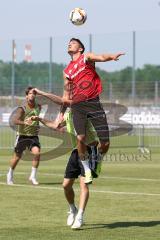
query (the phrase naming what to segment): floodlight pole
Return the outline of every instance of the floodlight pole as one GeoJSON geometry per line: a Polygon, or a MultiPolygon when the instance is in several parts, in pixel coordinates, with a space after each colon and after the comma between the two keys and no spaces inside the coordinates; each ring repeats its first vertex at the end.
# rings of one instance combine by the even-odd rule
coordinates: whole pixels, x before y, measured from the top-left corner
{"type": "Polygon", "coordinates": [[[89,34],[89,51],[92,52],[92,34],[89,34]]]}
{"type": "Polygon", "coordinates": [[[53,83],[52,82],[52,45],[53,41],[52,37],[50,37],[49,42],[49,92],[53,91],[52,90],[53,83]]]}
{"type": "Polygon", "coordinates": [[[11,72],[11,91],[12,107],[14,107],[15,92],[15,40],[12,40],[12,57],[11,72]]]}
{"type": "Polygon", "coordinates": [[[155,81],[155,106],[159,105],[158,104],[158,81],[155,81]]]}
{"type": "Polygon", "coordinates": [[[132,73],[132,101],[133,105],[135,103],[136,91],[136,73],[135,75],[136,67],[136,33],[137,32],[133,31],[133,58],[132,73]]]}
{"type": "Polygon", "coordinates": [[[112,101],[113,97],[113,88],[111,80],[109,82],[109,101],[112,101]]]}

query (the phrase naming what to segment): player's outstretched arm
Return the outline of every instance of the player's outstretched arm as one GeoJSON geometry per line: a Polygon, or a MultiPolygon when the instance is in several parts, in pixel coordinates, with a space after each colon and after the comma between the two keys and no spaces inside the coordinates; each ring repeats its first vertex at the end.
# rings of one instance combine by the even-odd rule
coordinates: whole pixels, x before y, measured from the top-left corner
{"type": "Polygon", "coordinates": [[[59,128],[64,126],[65,125],[62,126],[57,126],[57,124],[56,120],[51,121],[47,119],[39,117],[40,116],[32,116],[31,119],[33,121],[39,121],[44,125],[48,127],[53,129],[57,129],[57,127],[59,127],[59,128]]]}
{"type": "Polygon", "coordinates": [[[47,119],[42,118],[38,116],[32,116],[31,119],[33,121],[39,121],[44,125],[50,128],[54,128],[53,129],[55,128],[54,123],[54,121],[51,121],[47,119]]]}
{"type": "Polygon", "coordinates": [[[86,53],[85,56],[86,61],[95,62],[100,62],[113,61],[111,60],[117,61],[120,59],[118,58],[122,56],[126,54],[122,52],[121,52],[114,54],[99,54],[99,55],[92,53],[86,53]]]}
{"type": "Polygon", "coordinates": [[[37,88],[34,88],[34,90],[37,94],[45,97],[49,99],[55,103],[59,105],[68,104],[66,103],[64,98],[51,93],[46,92],[42,91],[37,88]]]}

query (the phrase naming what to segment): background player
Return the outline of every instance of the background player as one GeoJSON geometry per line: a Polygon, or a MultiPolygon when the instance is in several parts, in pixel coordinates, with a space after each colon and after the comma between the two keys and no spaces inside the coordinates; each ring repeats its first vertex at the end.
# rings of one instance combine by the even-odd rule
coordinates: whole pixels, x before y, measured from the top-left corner
{"type": "Polygon", "coordinates": [[[13,118],[13,123],[18,126],[18,128],[15,145],[14,154],[10,162],[10,166],[9,170],[7,174],[7,184],[12,186],[13,182],[13,173],[15,169],[17,164],[21,158],[24,150],[28,148],[34,156],[32,162],[32,168],[31,173],[29,179],[32,183],[34,185],[38,185],[38,183],[36,179],[36,174],[40,159],[40,144],[38,136],[39,126],[39,122],[29,120],[30,117],[34,116],[38,116],[40,113],[41,107],[40,105],[36,103],[36,92],[35,92],[33,87],[28,87],[25,92],[26,94],[26,103],[22,106],[18,107],[16,113],[13,118]]]}

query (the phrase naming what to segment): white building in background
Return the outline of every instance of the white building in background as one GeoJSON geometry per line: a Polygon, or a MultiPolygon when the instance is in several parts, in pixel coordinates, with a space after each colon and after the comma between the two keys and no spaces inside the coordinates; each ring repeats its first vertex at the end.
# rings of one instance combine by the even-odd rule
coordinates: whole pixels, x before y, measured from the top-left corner
{"type": "Polygon", "coordinates": [[[32,52],[32,48],[31,44],[26,44],[25,46],[24,57],[24,61],[29,63],[30,62],[32,61],[32,54],[31,50],[32,52]]]}

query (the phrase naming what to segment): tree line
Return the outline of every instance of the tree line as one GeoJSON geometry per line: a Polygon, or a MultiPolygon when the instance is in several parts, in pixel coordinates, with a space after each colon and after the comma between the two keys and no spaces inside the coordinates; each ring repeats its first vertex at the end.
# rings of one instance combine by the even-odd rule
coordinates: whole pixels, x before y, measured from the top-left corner
{"type": "MultiPolygon", "coordinates": [[[[29,85],[35,86],[45,90],[54,92],[58,94],[62,94],[63,90],[63,70],[66,66],[63,64],[52,63],[52,78],[50,86],[49,71],[49,63],[45,62],[41,63],[30,63],[22,62],[20,63],[15,63],[14,67],[15,71],[15,95],[19,96],[23,96],[25,88],[29,85]],[[51,86],[51,89],[48,87],[51,86]]],[[[132,77],[132,67],[129,66],[121,70],[112,72],[107,72],[97,67],[97,71],[101,78],[103,83],[103,95],[108,96],[112,93],[114,96],[117,95],[122,98],[131,95],[132,77]]],[[[135,72],[136,80],[136,93],[137,97],[142,98],[150,98],[154,97],[155,91],[155,82],[160,82],[160,66],[147,64],[141,68],[137,68],[135,72]]],[[[0,61],[0,96],[6,96],[11,95],[11,89],[12,67],[12,63],[0,61]]]]}

